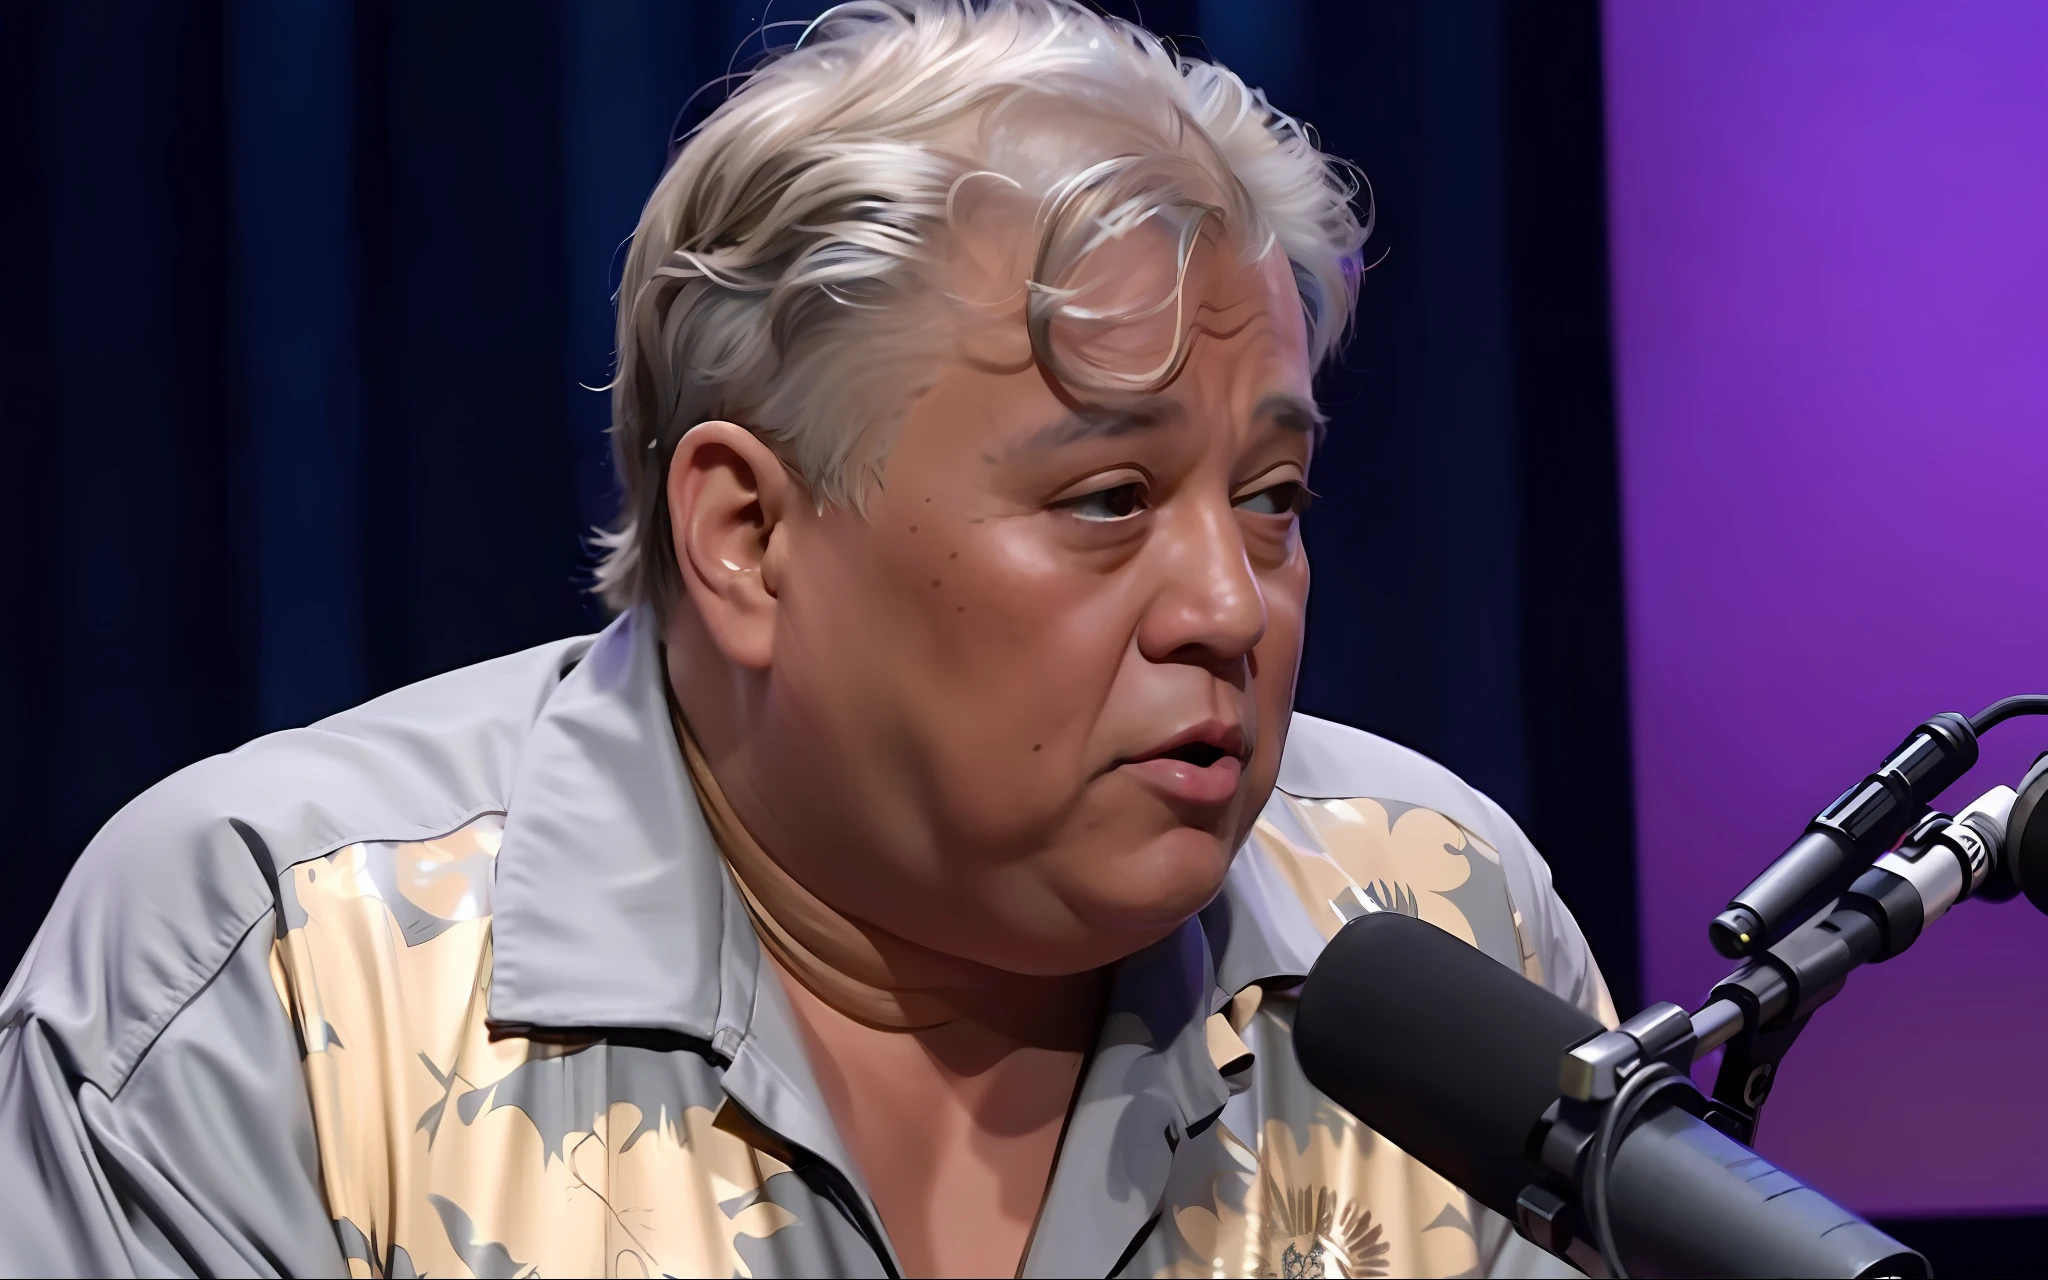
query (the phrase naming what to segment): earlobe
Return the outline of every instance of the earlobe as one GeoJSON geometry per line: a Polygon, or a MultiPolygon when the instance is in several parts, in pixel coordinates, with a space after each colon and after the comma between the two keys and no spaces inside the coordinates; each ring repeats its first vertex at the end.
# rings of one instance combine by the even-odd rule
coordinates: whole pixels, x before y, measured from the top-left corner
{"type": "Polygon", "coordinates": [[[666,498],[672,534],[672,550],[686,594],[712,640],[729,661],[748,668],[767,668],[772,656],[780,556],[774,553],[795,485],[780,460],[756,435],[728,421],[698,423],[679,440],[667,473],[666,498]]]}

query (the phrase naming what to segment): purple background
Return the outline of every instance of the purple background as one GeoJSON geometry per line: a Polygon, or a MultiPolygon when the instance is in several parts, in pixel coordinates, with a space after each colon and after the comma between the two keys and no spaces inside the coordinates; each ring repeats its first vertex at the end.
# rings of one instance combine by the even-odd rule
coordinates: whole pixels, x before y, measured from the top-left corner
{"type": "MultiPolygon", "coordinates": [[[[1953,6],[1856,2],[1665,4],[1609,3],[1605,17],[1615,321],[1647,998],[1694,1003],[1727,968],[1705,942],[1705,924],[1731,894],[1929,712],[1974,712],[2005,693],[2048,691],[2048,5],[2026,0],[1953,6]]],[[[1860,973],[1796,1045],[1759,1132],[1762,1150],[1863,1212],[1907,1214],[2048,1206],[2048,922],[2024,902],[1962,905],[1898,961],[1860,973]]],[[[1986,737],[1984,762],[1949,795],[1950,809],[1998,781],[2011,783],[2048,740],[2048,721],[2013,721],[1986,737]]]]}

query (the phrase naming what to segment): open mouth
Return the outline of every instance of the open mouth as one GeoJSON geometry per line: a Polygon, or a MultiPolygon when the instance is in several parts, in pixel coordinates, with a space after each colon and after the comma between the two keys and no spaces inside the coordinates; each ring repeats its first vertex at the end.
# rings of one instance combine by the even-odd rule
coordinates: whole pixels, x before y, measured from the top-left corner
{"type": "Polygon", "coordinates": [[[1177,760],[1191,764],[1199,768],[1206,768],[1216,763],[1228,754],[1218,746],[1205,742],[1193,742],[1184,744],[1162,753],[1156,758],[1177,760]]]}
{"type": "Polygon", "coordinates": [[[1209,722],[1188,728],[1166,743],[1138,756],[1127,757],[1119,764],[1148,764],[1206,771],[1227,763],[1242,765],[1249,759],[1249,744],[1241,728],[1217,722],[1209,722]]]}
{"type": "Polygon", "coordinates": [[[1230,804],[1235,799],[1249,753],[1243,732],[1236,728],[1211,724],[1188,731],[1187,739],[1120,763],[1121,767],[1176,805],[1189,806],[1212,813],[1230,804]]]}

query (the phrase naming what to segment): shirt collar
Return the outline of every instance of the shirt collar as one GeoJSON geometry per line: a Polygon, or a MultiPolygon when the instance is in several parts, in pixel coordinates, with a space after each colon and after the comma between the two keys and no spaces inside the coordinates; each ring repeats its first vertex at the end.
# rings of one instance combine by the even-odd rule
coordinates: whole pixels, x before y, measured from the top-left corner
{"type": "MultiPolygon", "coordinates": [[[[643,607],[624,613],[605,630],[547,700],[525,746],[511,785],[493,895],[494,970],[488,1012],[497,1026],[641,1028],[677,1032],[710,1043],[729,1057],[749,1019],[760,965],[759,948],[689,783],[669,719],[654,615],[643,607]]],[[[1303,977],[1322,939],[1304,912],[1249,843],[1239,855],[1216,902],[1172,936],[1123,966],[1128,973],[1179,991],[1188,949],[1199,937],[1207,976],[1191,997],[1195,1029],[1230,997],[1251,984],[1303,977]]],[[[1159,1001],[1133,992],[1134,1007],[1159,1001]]]]}
{"type": "Polygon", "coordinates": [[[512,783],[493,889],[493,976],[488,1009],[493,1024],[554,1028],[607,1027],[665,1030],[712,1042],[719,1036],[721,1005],[747,1009],[758,959],[745,954],[752,930],[729,916],[727,882],[715,845],[689,786],[666,706],[656,626],[651,610],[633,609],[612,622],[548,698],[526,743],[512,783]],[[727,991],[728,982],[741,979],[746,990],[727,991]]]}

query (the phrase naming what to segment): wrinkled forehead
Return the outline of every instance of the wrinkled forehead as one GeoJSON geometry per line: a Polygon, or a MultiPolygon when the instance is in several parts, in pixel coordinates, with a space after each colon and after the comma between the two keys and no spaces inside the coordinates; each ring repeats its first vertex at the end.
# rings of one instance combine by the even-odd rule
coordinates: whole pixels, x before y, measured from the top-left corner
{"type": "Polygon", "coordinates": [[[1149,393],[1172,384],[1199,333],[1228,334],[1249,323],[1298,324],[1299,299],[1290,265],[1279,248],[1260,242],[1258,228],[1233,228],[1215,206],[1178,203],[1134,214],[1112,234],[1093,235],[1080,246],[1055,244],[1049,252],[1042,217],[1000,192],[954,226],[929,291],[939,309],[954,356],[978,365],[1018,370],[1034,362],[1077,394],[1149,393]]]}
{"type": "Polygon", "coordinates": [[[1304,325],[1288,261],[1278,252],[1248,263],[1225,237],[1215,237],[1198,246],[1183,274],[1171,272],[1171,248],[1136,234],[1102,249],[1093,293],[1109,312],[1149,304],[1167,288],[1179,288],[1180,304],[1145,315],[1090,325],[1073,321],[1053,328],[1066,364],[1120,370],[1157,368],[1178,343],[1186,357],[1158,384],[1137,386],[1066,380],[1036,358],[1020,316],[984,317],[950,336],[952,349],[971,353],[963,359],[935,361],[931,390],[939,393],[917,422],[954,438],[942,451],[1035,470],[1119,439],[1149,449],[1171,440],[1177,449],[1217,447],[1235,454],[1291,440],[1312,453],[1323,423],[1312,397],[1304,325]]]}

